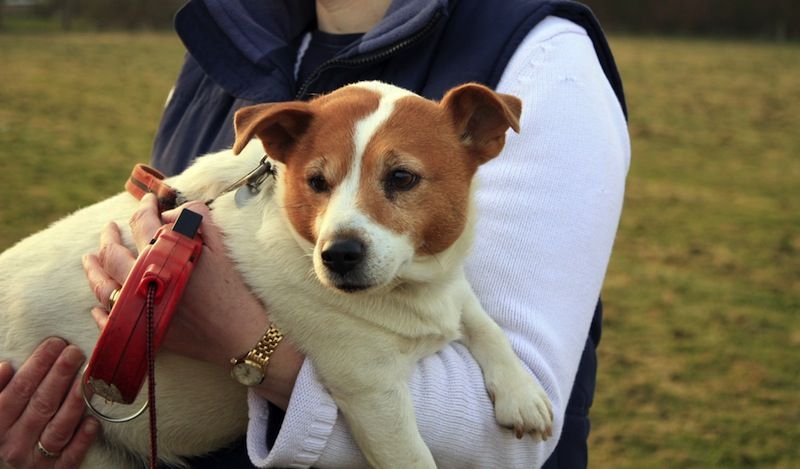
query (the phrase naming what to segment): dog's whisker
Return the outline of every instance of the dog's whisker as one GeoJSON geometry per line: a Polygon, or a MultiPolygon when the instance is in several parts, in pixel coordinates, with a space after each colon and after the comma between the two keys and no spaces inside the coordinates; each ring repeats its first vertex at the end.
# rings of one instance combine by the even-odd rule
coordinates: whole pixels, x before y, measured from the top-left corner
{"type": "Polygon", "coordinates": [[[314,269],[313,266],[307,271],[306,275],[306,279],[309,280],[313,280],[317,277],[314,269]]]}

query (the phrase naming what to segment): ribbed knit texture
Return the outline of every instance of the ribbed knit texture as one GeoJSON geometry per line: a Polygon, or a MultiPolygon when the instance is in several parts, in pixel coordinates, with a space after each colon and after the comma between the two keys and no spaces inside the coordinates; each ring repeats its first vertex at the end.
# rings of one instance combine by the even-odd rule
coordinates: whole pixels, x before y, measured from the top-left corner
{"type": "MultiPolygon", "coordinates": [[[[485,309],[506,332],[517,354],[541,383],[555,406],[554,438],[538,444],[529,437],[517,441],[512,431],[497,426],[479,367],[464,346],[457,342],[420,362],[410,381],[419,429],[440,468],[486,468],[539,467],[554,449],[560,434],[564,413],[606,270],[621,211],[625,180],[630,158],[629,138],[621,108],[600,66],[589,38],[582,28],[566,20],[549,16],[531,31],[507,66],[497,91],[516,95],[524,101],[520,135],[510,133],[503,154],[480,169],[477,196],[479,218],[475,245],[467,264],[467,274],[485,309]]],[[[280,433],[271,452],[266,449],[266,422],[269,418],[266,403],[251,393],[248,449],[254,464],[266,467],[358,467],[366,465],[333,401],[318,381],[310,362],[305,363],[297,380],[280,433]]]]}

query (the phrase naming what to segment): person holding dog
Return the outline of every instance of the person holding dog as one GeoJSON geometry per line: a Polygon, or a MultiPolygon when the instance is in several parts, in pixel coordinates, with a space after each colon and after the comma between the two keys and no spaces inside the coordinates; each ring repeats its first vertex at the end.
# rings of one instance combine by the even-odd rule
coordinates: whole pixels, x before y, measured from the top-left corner
{"type": "MultiPolygon", "coordinates": [[[[493,410],[474,360],[456,343],[420,363],[411,380],[420,431],[441,467],[585,467],[587,463],[588,411],[593,396],[601,314],[598,297],[618,222],[630,155],[621,82],[601,29],[587,8],[572,2],[539,0],[521,1],[318,0],[314,2],[227,2],[192,0],[176,16],[176,27],[189,52],[166,108],[154,146],[153,163],[167,173],[179,172],[195,157],[233,144],[232,114],[245,104],[303,99],[364,79],[379,79],[433,98],[460,82],[476,81],[524,100],[520,135],[510,135],[502,155],[480,170],[479,216],[474,253],[467,264],[468,277],[486,309],[507,332],[517,353],[548,392],[556,413],[555,438],[544,442],[520,441],[494,423],[493,410]]],[[[50,338],[16,372],[0,363],[0,458],[17,467],[70,467],[76,465],[97,433],[98,425],[68,389],[82,359],[80,350],[50,338]]],[[[249,461],[261,467],[304,466],[356,466],[364,463],[332,401],[315,377],[313,367],[285,340],[275,349],[262,384],[250,387],[249,461]]],[[[188,206],[204,215],[205,250],[164,344],[175,352],[230,368],[230,360],[250,350],[269,326],[269,313],[249,291],[226,256],[212,213],[198,201],[188,206]]],[[[111,293],[123,282],[136,257],[122,245],[117,227],[111,224],[103,233],[98,254],[83,258],[88,280],[102,306],[91,311],[100,328],[105,324],[111,293]]],[[[153,198],[145,197],[130,224],[140,251],[160,225],[175,218],[175,211],[158,216],[153,198]]],[[[248,464],[243,447],[213,456],[224,468],[248,464]]],[[[212,459],[190,462],[195,467],[210,467],[212,459]]]]}

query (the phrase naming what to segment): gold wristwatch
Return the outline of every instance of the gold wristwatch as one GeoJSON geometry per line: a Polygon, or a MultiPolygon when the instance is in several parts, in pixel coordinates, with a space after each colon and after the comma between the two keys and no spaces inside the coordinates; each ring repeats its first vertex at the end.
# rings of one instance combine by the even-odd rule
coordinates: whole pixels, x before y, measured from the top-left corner
{"type": "Polygon", "coordinates": [[[255,347],[242,356],[232,358],[230,361],[233,366],[231,372],[231,376],[243,385],[250,386],[261,384],[263,382],[270,357],[279,344],[283,337],[279,330],[272,323],[255,347]]]}

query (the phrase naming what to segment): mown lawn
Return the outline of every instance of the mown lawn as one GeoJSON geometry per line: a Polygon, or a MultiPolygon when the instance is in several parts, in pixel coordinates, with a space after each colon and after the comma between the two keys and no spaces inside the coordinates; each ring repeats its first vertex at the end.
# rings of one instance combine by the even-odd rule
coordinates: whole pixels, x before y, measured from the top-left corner
{"type": "Polygon", "coordinates": [[[624,213],[604,293],[607,306],[597,400],[593,410],[592,458],[598,467],[756,467],[796,467],[800,462],[800,177],[800,45],[680,40],[617,38],[612,43],[625,81],[629,104],[633,154],[624,213]]]}
{"type": "Polygon", "coordinates": [[[64,214],[119,191],[134,162],[147,161],[162,107],[178,71],[183,53],[182,44],[171,34],[82,34],[66,35],[53,33],[37,35],[0,35],[0,182],[0,248],[6,248],[13,242],[64,214]]]}
{"type": "MultiPolygon", "coordinates": [[[[592,467],[796,467],[800,462],[800,165],[800,45],[663,39],[613,38],[612,43],[625,81],[634,151],[624,214],[604,293],[606,313],[598,389],[593,414],[592,467]]],[[[119,190],[133,162],[146,161],[162,105],[175,76],[184,50],[172,34],[0,34],[0,249],[68,212],[119,190]]]]}

